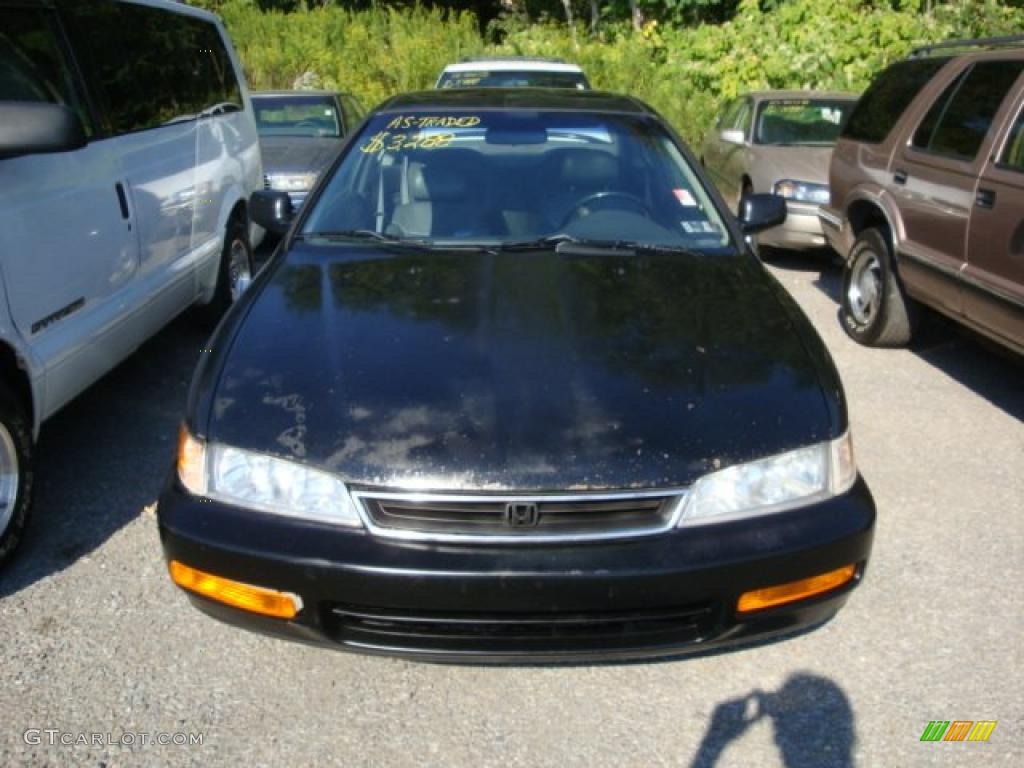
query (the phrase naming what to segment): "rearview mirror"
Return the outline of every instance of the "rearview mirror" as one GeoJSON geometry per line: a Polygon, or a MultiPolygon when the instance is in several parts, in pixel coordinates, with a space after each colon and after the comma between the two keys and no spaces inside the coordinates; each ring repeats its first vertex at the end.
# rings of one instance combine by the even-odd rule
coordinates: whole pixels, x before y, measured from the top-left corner
{"type": "Polygon", "coordinates": [[[730,144],[743,145],[745,142],[745,135],[742,130],[734,129],[728,129],[720,132],[720,137],[722,142],[730,144]]]}
{"type": "Polygon", "coordinates": [[[26,102],[0,102],[0,157],[10,157],[32,154],[69,151],[85,146],[86,138],[82,124],[75,112],[63,105],[48,103],[26,102]]]}
{"type": "Polygon", "coordinates": [[[249,213],[251,220],[272,233],[282,235],[289,229],[293,216],[293,210],[290,196],[285,192],[274,190],[260,190],[253,193],[250,198],[249,213]]]}
{"type": "Polygon", "coordinates": [[[741,211],[740,220],[742,231],[746,234],[751,234],[783,224],[787,216],[786,200],[777,194],[746,194],[741,201],[741,211]]]}

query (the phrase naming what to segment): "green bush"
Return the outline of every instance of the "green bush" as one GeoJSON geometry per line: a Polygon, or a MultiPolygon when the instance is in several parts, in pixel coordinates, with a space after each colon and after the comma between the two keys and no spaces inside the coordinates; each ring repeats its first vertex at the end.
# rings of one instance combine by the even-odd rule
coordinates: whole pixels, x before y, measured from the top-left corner
{"type": "Polygon", "coordinates": [[[419,7],[406,9],[376,8],[361,12],[332,6],[291,13],[261,12],[250,1],[236,0],[221,6],[221,13],[245,67],[250,86],[255,89],[290,88],[303,74],[308,85],[350,91],[369,108],[394,93],[432,87],[443,67],[453,59],[480,53],[484,47],[474,15],[467,13],[451,13],[419,7]]]}
{"type": "Polygon", "coordinates": [[[309,84],[351,91],[369,107],[395,92],[432,87],[443,65],[469,55],[494,53],[565,57],[582,65],[595,87],[634,95],[655,107],[690,141],[698,141],[723,101],[743,91],[761,88],[828,88],[860,92],[880,69],[917,45],[952,38],[1007,34],[1024,29],[1024,8],[1011,8],[992,0],[952,0],[926,15],[916,2],[889,3],[866,0],[789,0],[765,5],[773,9],[762,12],[760,0],[740,0],[735,18],[723,24],[676,28],[650,23],[640,32],[627,25],[605,25],[592,37],[580,26],[575,42],[564,24],[551,21],[535,23],[508,21],[498,25],[502,44],[484,43],[473,15],[418,7],[400,9],[375,7],[361,12],[332,6],[290,13],[260,12],[253,0],[228,0],[219,7],[254,88],[290,87],[304,73],[309,84]]]}

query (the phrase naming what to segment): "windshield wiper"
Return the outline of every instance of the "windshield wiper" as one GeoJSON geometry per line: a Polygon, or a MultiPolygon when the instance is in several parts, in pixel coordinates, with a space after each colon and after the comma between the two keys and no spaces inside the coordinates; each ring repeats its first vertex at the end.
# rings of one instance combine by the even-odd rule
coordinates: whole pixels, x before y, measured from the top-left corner
{"type": "Polygon", "coordinates": [[[369,229],[352,229],[348,230],[336,230],[302,233],[296,236],[296,240],[322,239],[333,240],[370,240],[383,243],[399,245],[406,245],[420,247],[427,247],[431,244],[422,239],[415,239],[377,232],[369,229]]]}
{"type": "Polygon", "coordinates": [[[317,238],[332,240],[367,240],[389,245],[407,246],[422,249],[455,251],[476,253],[480,252],[495,253],[494,246],[469,242],[451,241],[434,241],[423,238],[411,238],[383,233],[368,229],[352,229],[306,233],[302,233],[296,236],[296,240],[305,240],[317,238]]]}
{"type": "Polygon", "coordinates": [[[497,249],[503,251],[518,251],[541,250],[548,249],[561,243],[579,243],[579,239],[565,233],[559,233],[557,234],[529,240],[509,241],[502,242],[496,245],[497,249]]]}
{"type": "Polygon", "coordinates": [[[540,238],[534,240],[510,241],[499,244],[498,249],[504,251],[522,251],[550,249],[553,245],[559,254],[572,255],[584,255],[595,253],[601,255],[611,252],[615,253],[624,251],[636,253],[665,253],[701,256],[699,252],[687,247],[670,244],[648,243],[640,241],[578,238],[566,233],[561,233],[540,238]]]}

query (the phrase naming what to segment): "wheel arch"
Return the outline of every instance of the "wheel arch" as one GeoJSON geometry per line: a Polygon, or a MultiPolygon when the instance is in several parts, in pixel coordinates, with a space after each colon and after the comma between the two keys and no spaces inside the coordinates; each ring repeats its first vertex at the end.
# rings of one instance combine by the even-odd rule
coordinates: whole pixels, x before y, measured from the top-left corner
{"type": "Polygon", "coordinates": [[[223,250],[230,227],[236,222],[241,222],[247,241],[250,240],[247,200],[242,195],[235,195],[233,204],[229,207],[225,205],[218,225],[221,238],[221,247],[216,250],[216,259],[211,259],[209,263],[202,267],[199,273],[199,281],[200,289],[197,303],[203,307],[213,300],[219,274],[223,250]]]}
{"type": "Polygon", "coordinates": [[[38,431],[39,421],[39,414],[37,409],[31,380],[22,358],[14,347],[0,339],[0,381],[6,382],[25,407],[30,422],[33,426],[33,436],[38,431]]]}
{"type": "Polygon", "coordinates": [[[847,208],[846,217],[849,224],[853,243],[866,229],[877,228],[881,230],[885,239],[889,246],[894,268],[897,264],[896,232],[891,216],[882,204],[877,201],[863,198],[859,198],[852,201],[847,208]]]}

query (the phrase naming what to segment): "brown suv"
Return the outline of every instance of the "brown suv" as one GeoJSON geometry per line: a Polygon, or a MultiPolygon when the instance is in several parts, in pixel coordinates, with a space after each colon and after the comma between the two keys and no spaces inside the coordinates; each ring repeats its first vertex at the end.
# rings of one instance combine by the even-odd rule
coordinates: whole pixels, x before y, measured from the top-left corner
{"type": "Polygon", "coordinates": [[[909,342],[919,301],[1024,355],[1024,47],[1024,37],[955,42],[922,49],[880,73],[855,107],[834,150],[830,168],[831,205],[818,210],[824,233],[845,261],[840,314],[845,331],[855,340],[866,345],[891,346],[909,342]],[[936,51],[982,45],[988,49],[955,55],[936,55],[936,51]]]}

